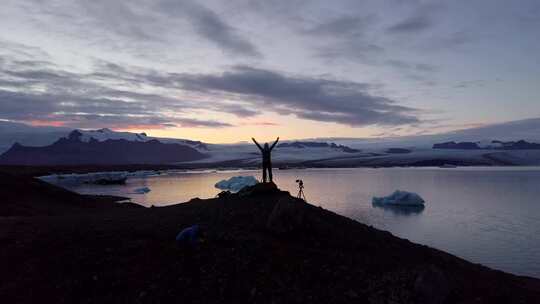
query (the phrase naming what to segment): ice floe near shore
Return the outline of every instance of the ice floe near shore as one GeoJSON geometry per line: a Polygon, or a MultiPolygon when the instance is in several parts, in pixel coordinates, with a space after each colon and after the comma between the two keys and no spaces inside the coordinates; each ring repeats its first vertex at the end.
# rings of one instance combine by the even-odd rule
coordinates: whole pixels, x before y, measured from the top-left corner
{"type": "Polygon", "coordinates": [[[43,181],[51,183],[55,183],[90,184],[99,184],[103,185],[112,184],[124,184],[129,176],[128,172],[121,171],[117,172],[98,172],[83,174],[55,174],[46,176],[38,177],[43,181]]]}
{"type": "Polygon", "coordinates": [[[38,177],[43,181],[55,184],[99,184],[103,185],[112,184],[124,184],[128,178],[141,178],[159,176],[163,174],[161,171],[151,170],[143,170],[134,172],[120,171],[96,172],[77,174],[79,173],[63,174],[55,174],[38,177]]]}
{"type": "Polygon", "coordinates": [[[215,184],[215,187],[222,190],[228,190],[233,192],[237,192],[241,190],[243,188],[247,186],[252,186],[258,183],[258,181],[255,177],[251,176],[235,176],[228,179],[222,180],[215,184]]]}
{"type": "Polygon", "coordinates": [[[419,194],[411,192],[397,190],[389,196],[381,197],[373,197],[372,202],[374,205],[397,206],[424,206],[425,201],[419,194]]]}

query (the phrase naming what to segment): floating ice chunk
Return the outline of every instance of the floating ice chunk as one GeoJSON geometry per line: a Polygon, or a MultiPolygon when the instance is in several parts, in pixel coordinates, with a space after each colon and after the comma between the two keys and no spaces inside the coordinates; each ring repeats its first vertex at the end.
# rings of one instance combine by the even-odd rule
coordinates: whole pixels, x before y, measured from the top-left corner
{"type": "Polygon", "coordinates": [[[97,172],[82,174],[56,174],[45,176],[40,177],[41,180],[51,183],[78,184],[93,184],[106,185],[121,184],[125,184],[128,177],[128,172],[119,171],[117,172],[97,172]]]}
{"type": "Polygon", "coordinates": [[[235,176],[226,180],[222,180],[215,184],[215,187],[222,190],[229,190],[233,192],[237,192],[247,186],[252,186],[258,183],[258,181],[255,177],[251,176],[235,176]]]}
{"type": "Polygon", "coordinates": [[[419,195],[415,193],[404,191],[397,190],[389,196],[383,197],[373,197],[372,202],[375,205],[384,205],[405,206],[423,206],[425,202],[423,198],[419,195]]]}
{"type": "Polygon", "coordinates": [[[151,189],[147,187],[140,187],[142,188],[138,188],[134,190],[134,194],[145,194],[151,191],[151,189]]]}
{"type": "Polygon", "coordinates": [[[141,171],[130,172],[129,175],[130,177],[134,177],[143,178],[152,177],[161,175],[161,172],[156,170],[139,170],[141,171]]]}

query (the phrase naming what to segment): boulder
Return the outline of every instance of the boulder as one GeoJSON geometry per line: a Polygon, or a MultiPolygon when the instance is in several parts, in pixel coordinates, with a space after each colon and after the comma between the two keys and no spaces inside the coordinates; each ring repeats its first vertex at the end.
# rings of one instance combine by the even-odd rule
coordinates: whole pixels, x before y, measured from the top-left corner
{"type": "Polygon", "coordinates": [[[227,190],[228,191],[222,191],[219,193],[217,195],[218,198],[225,198],[231,196],[232,194],[231,192],[227,190]]]}

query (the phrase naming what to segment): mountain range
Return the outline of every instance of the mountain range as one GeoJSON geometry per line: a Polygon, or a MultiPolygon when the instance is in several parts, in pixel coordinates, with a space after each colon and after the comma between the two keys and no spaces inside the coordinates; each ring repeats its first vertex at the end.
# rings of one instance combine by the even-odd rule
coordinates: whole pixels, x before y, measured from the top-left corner
{"type": "MultiPolygon", "coordinates": [[[[324,167],[347,166],[410,166],[452,164],[459,165],[540,165],[540,151],[534,142],[540,142],[540,118],[536,118],[491,125],[437,134],[397,137],[371,138],[322,138],[280,142],[273,154],[273,162],[279,166],[319,166],[324,167]]],[[[119,132],[105,128],[97,130],[71,130],[60,127],[40,127],[11,122],[0,121],[0,154],[5,151],[0,157],[0,164],[47,165],[120,164],[158,164],[191,163],[187,166],[202,167],[230,166],[235,167],[253,167],[261,163],[258,149],[251,142],[242,142],[234,144],[210,144],[195,140],[151,137],[145,133],[119,132]]]]}
{"type": "Polygon", "coordinates": [[[86,138],[80,130],[74,130],[66,137],[62,137],[52,144],[47,146],[35,147],[26,146],[16,143],[6,152],[0,156],[0,164],[7,165],[31,165],[35,166],[56,165],[112,165],[135,164],[166,164],[204,159],[205,155],[194,148],[183,144],[175,143],[163,143],[155,139],[145,140],[128,140],[123,138],[115,139],[105,139],[100,141],[93,137],[86,138]]]}
{"type": "MultiPolygon", "coordinates": [[[[6,151],[16,143],[25,146],[39,147],[53,144],[60,138],[69,136],[73,129],[62,127],[38,126],[32,126],[27,124],[0,120],[0,154],[6,151]]],[[[122,139],[130,141],[143,142],[153,140],[157,140],[163,143],[176,143],[186,145],[201,151],[208,150],[207,145],[200,141],[184,139],[172,138],[164,138],[148,136],[146,133],[139,133],[114,131],[106,128],[95,130],[86,130],[76,129],[81,134],[80,141],[87,142],[92,138],[98,141],[104,141],[110,139],[122,139]]]]}

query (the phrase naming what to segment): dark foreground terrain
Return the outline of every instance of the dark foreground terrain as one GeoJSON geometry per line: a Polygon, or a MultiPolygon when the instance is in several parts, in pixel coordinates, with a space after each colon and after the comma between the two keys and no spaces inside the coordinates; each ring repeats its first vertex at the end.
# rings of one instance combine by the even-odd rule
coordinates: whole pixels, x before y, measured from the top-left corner
{"type": "Polygon", "coordinates": [[[35,180],[29,177],[0,174],[0,184],[3,193],[0,205],[0,300],[5,303],[240,303],[540,303],[540,280],[515,276],[474,264],[437,250],[415,244],[298,200],[270,185],[258,186],[240,194],[207,200],[195,199],[187,203],[168,207],[146,208],[114,203],[117,198],[80,196],[35,180]],[[180,230],[195,223],[203,227],[203,238],[197,247],[190,251],[177,245],[174,238],[180,230]]]}

